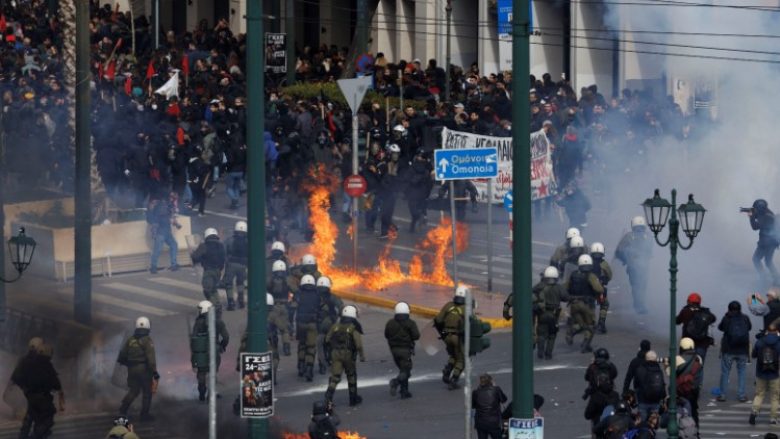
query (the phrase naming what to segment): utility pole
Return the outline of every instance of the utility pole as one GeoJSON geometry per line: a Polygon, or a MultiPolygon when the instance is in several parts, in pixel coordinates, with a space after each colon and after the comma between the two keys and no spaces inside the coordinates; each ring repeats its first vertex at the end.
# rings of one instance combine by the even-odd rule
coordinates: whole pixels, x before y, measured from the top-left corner
{"type": "Polygon", "coordinates": [[[296,56],[295,39],[295,16],[294,12],[295,6],[295,0],[286,0],[285,15],[286,51],[287,49],[287,64],[286,81],[288,86],[295,83],[295,72],[297,60],[296,56]]]}
{"type": "Polygon", "coordinates": [[[92,320],[91,279],[91,235],[92,217],[91,194],[91,152],[90,111],[91,105],[90,84],[89,7],[89,0],[76,0],[76,58],[75,147],[76,151],[75,170],[75,225],[74,236],[75,240],[74,309],[75,321],[85,325],[90,325],[92,320]]]}
{"type": "Polygon", "coordinates": [[[445,92],[444,101],[449,102],[451,98],[451,84],[450,77],[451,55],[451,26],[452,4],[452,0],[447,0],[446,11],[446,51],[445,70],[446,68],[445,77],[445,92]]]}
{"type": "MultiPolygon", "coordinates": [[[[6,188],[5,171],[5,122],[4,112],[0,111],[0,245],[3,245],[6,241],[4,233],[5,222],[4,207],[5,202],[4,197],[4,193],[6,188]]],[[[6,296],[5,283],[0,281],[0,324],[6,321],[6,296]]],[[[5,249],[0,249],[0,278],[4,278],[5,274],[5,249]]]]}
{"type": "Polygon", "coordinates": [[[160,26],[160,0],[153,0],[153,4],[154,12],[153,10],[154,17],[153,21],[154,43],[155,50],[159,48],[160,26]]]}
{"type": "Polygon", "coordinates": [[[512,381],[513,417],[531,419],[533,415],[532,302],[531,288],[532,284],[531,270],[532,252],[531,246],[532,234],[531,215],[530,152],[530,134],[527,78],[530,74],[529,47],[529,0],[513,0],[512,43],[512,62],[513,94],[512,98],[513,172],[513,191],[514,203],[518,207],[512,209],[513,229],[512,254],[512,290],[514,297],[514,304],[512,334],[513,342],[512,366],[513,370],[512,381]]]}
{"type": "MultiPolygon", "coordinates": [[[[266,200],[265,151],[262,139],[265,130],[264,123],[264,92],[262,0],[247,0],[247,79],[247,120],[248,180],[248,227],[249,249],[248,292],[248,318],[247,327],[249,352],[265,352],[267,348],[267,321],[265,255],[265,222],[266,200]]],[[[264,419],[251,419],[249,427],[251,439],[266,439],[268,432],[268,421],[264,419]]]]}
{"type": "Polygon", "coordinates": [[[363,54],[367,52],[368,44],[368,33],[367,0],[357,0],[357,24],[356,28],[357,36],[356,40],[357,48],[357,60],[363,54]]]}

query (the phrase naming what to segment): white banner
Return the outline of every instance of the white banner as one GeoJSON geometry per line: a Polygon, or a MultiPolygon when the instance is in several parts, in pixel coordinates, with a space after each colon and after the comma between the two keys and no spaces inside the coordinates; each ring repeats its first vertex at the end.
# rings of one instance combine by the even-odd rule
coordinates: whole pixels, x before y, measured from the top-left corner
{"type": "MultiPolygon", "coordinates": [[[[494,182],[492,203],[503,203],[504,196],[512,189],[512,137],[504,137],[485,136],[464,132],[450,130],[445,127],[442,131],[442,149],[454,149],[495,147],[498,151],[498,176],[494,182]]],[[[555,193],[555,182],[553,171],[551,151],[546,138],[542,139],[539,132],[531,134],[531,184],[532,188],[531,199],[535,200],[548,197],[555,193]]],[[[473,180],[479,194],[479,201],[488,201],[487,179],[473,180]]]]}

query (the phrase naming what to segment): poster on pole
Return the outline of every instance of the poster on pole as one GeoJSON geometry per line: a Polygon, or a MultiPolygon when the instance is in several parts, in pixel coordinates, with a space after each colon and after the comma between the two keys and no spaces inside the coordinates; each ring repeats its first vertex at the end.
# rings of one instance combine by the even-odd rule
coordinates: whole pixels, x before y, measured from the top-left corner
{"type": "Polygon", "coordinates": [[[531,419],[510,418],[509,423],[509,430],[508,439],[543,439],[544,425],[543,418],[539,417],[531,419]]]}
{"type": "Polygon", "coordinates": [[[266,418],[274,415],[273,398],[273,360],[272,351],[263,353],[242,353],[240,357],[241,373],[240,417],[245,418],[266,418]]]}
{"type": "Polygon", "coordinates": [[[287,69],[286,35],[285,33],[284,33],[265,33],[265,71],[276,74],[281,73],[286,73],[287,69]]]}
{"type": "MultiPolygon", "coordinates": [[[[484,148],[493,147],[497,148],[498,168],[498,176],[494,180],[493,199],[489,201],[495,204],[504,203],[504,198],[508,192],[512,190],[513,179],[512,174],[512,138],[479,135],[465,132],[454,131],[444,128],[442,132],[442,149],[484,148]]],[[[548,197],[555,194],[555,181],[553,170],[551,150],[548,143],[543,145],[540,142],[534,150],[532,134],[531,177],[532,191],[531,195],[532,201],[548,197]]],[[[488,201],[487,179],[473,181],[479,193],[478,199],[484,202],[488,201]]]]}

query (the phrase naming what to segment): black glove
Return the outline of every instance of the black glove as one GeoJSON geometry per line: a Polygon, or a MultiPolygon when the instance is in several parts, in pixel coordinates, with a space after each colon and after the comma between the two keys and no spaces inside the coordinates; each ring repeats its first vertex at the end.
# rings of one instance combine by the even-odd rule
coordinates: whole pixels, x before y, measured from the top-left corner
{"type": "Polygon", "coordinates": [[[155,380],[159,380],[160,378],[160,377],[159,373],[155,371],[153,374],[153,379],[155,380]]]}

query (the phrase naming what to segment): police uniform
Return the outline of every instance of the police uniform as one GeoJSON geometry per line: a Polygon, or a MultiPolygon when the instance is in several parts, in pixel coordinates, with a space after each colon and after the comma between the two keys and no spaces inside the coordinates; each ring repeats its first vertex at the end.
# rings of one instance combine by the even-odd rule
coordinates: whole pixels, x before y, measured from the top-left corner
{"type": "MultiPolygon", "coordinates": [[[[191,363],[196,372],[200,400],[205,401],[207,386],[206,380],[207,376],[210,371],[209,366],[209,338],[208,313],[202,313],[196,319],[193,328],[191,338],[191,363]]],[[[216,358],[216,366],[218,371],[221,361],[221,353],[225,351],[229,341],[229,334],[223,320],[217,317],[215,320],[216,324],[216,341],[217,345],[216,358]]]]}
{"type": "Polygon", "coordinates": [[[567,331],[566,338],[567,344],[573,344],[573,337],[581,332],[585,335],[580,349],[583,353],[593,351],[590,346],[593,335],[593,328],[595,321],[595,303],[604,292],[604,290],[596,275],[591,272],[586,272],[579,269],[571,274],[565,288],[569,295],[570,311],[571,316],[567,331]]]}
{"type": "Polygon", "coordinates": [[[570,248],[568,244],[564,243],[555,250],[550,260],[550,266],[557,268],[562,276],[564,276],[567,265],[571,264],[576,266],[578,257],[584,253],[585,251],[584,247],[570,248]]]}
{"type": "Polygon", "coordinates": [[[274,297],[274,307],[269,311],[268,318],[269,325],[277,330],[283,344],[283,352],[285,356],[290,356],[290,338],[291,328],[287,306],[289,298],[290,289],[287,280],[287,276],[286,272],[276,272],[279,274],[273,274],[269,277],[268,286],[268,292],[274,297]]]}
{"type": "Polygon", "coordinates": [[[411,396],[408,389],[412,366],[412,357],[414,354],[415,341],[420,338],[420,334],[417,324],[410,318],[408,314],[397,314],[391,319],[387,321],[385,328],[385,335],[394,361],[399,370],[398,375],[391,382],[391,395],[395,395],[396,388],[400,386],[402,400],[411,396]]]}
{"type": "MultiPolygon", "coordinates": [[[[287,279],[288,286],[291,292],[296,293],[299,288],[301,278],[306,274],[311,274],[316,280],[323,275],[317,269],[317,265],[296,265],[289,269],[289,275],[287,279]]],[[[293,299],[287,303],[288,318],[291,326],[292,327],[295,320],[295,314],[297,311],[297,302],[294,297],[293,299]]]]}
{"type": "Polygon", "coordinates": [[[615,257],[625,265],[632,293],[635,311],[641,314],[648,312],[645,306],[645,294],[647,283],[647,276],[648,264],[652,249],[652,238],[646,231],[646,226],[640,230],[628,232],[623,236],[618,245],[615,252],[615,257]]]}
{"type": "Polygon", "coordinates": [[[554,346],[558,331],[558,325],[561,309],[561,302],[570,300],[568,294],[564,288],[559,284],[550,284],[543,281],[537,284],[533,290],[533,306],[537,321],[536,330],[537,358],[551,359],[554,346]]]}
{"type": "Polygon", "coordinates": [[[330,348],[331,356],[331,375],[325,397],[327,401],[332,402],[336,387],[341,380],[342,373],[346,374],[349,392],[349,402],[351,407],[363,401],[357,393],[357,377],[355,359],[359,356],[361,362],[365,362],[361,332],[356,320],[348,317],[342,317],[338,323],[334,324],[328,332],[325,338],[326,345],[330,348]]]}
{"type": "MultiPolygon", "coordinates": [[[[269,326],[268,333],[268,345],[272,351],[273,365],[273,375],[274,385],[277,381],[277,374],[280,358],[275,334],[269,326]]],[[[245,331],[242,335],[236,361],[236,371],[240,373],[240,359],[241,353],[248,352],[248,333],[245,331]]]]}
{"type": "Polygon", "coordinates": [[[594,257],[593,260],[593,274],[595,274],[603,287],[604,291],[602,298],[599,302],[599,318],[597,327],[600,333],[606,333],[605,321],[607,316],[610,305],[607,294],[607,285],[611,280],[613,275],[611,267],[606,260],[594,257]]]}
{"type": "Polygon", "coordinates": [[[464,367],[464,342],[463,337],[464,331],[465,313],[464,304],[457,304],[453,302],[447,302],[442,308],[434,320],[434,324],[445,342],[447,352],[449,356],[448,362],[443,371],[443,382],[450,384],[450,388],[455,388],[460,375],[464,367]]]}
{"type": "Polygon", "coordinates": [[[160,378],[157,372],[155,347],[152,339],[149,335],[150,330],[145,328],[135,329],[134,335],[127,339],[120,352],[117,360],[119,364],[126,366],[128,370],[127,384],[129,389],[121,404],[119,411],[121,415],[126,416],[130,406],[140,393],[142,394],[142,401],[141,416],[148,416],[152,397],[152,381],[160,378]]]}
{"type": "Polygon", "coordinates": [[[247,277],[248,255],[248,251],[249,247],[247,233],[245,232],[236,231],[232,237],[228,238],[225,245],[226,249],[227,262],[222,283],[225,289],[228,303],[228,310],[233,310],[235,305],[232,293],[233,283],[235,280],[236,286],[238,307],[242,310],[245,306],[244,294],[245,282],[247,277]]]}
{"type": "Polygon", "coordinates": [[[320,374],[326,374],[327,366],[330,362],[329,356],[330,352],[326,349],[325,342],[325,338],[331,327],[338,321],[341,311],[344,306],[342,300],[328,291],[327,293],[319,292],[321,300],[318,315],[318,327],[317,348],[317,353],[319,364],[319,370],[320,374]]]}
{"type": "Polygon", "coordinates": [[[225,266],[226,258],[225,248],[223,244],[216,235],[212,235],[206,238],[204,242],[200,244],[191,257],[194,264],[201,264],[204,270],[202,280],[202,287],[205,298],[213,303],[217,307],[221,306],[217,289],[220,283],[222,272],[225,266]]]}
{"type": "Polygon", "coordinates": [[[320,309],[321,301],[315,285],[301,285],[295,297],[297,308],[296,321],[298,345],[298,376],[305,376],[307,381],[312,381],[313,377],[313,366],[317,347],[318,327],[317,322],[318,314],[320,309]]]}

